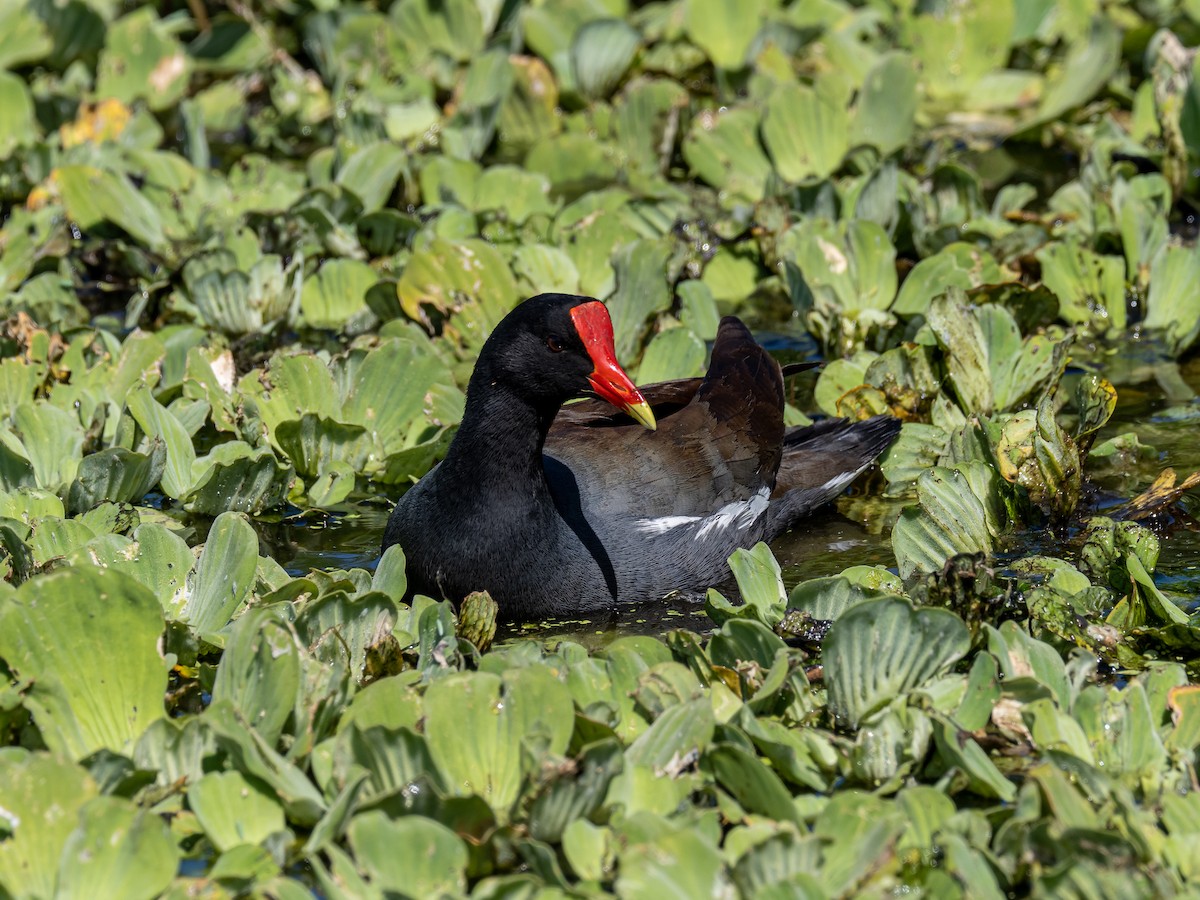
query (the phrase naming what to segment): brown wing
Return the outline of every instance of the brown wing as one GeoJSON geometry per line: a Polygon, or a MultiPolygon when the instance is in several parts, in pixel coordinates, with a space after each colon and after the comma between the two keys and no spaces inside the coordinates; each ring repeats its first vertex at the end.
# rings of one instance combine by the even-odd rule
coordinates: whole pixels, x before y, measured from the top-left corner
{"type": "MultiPolygon", "coordinates": [[[[656,418],[661,420],[674,413],[691,401],[704,381],[704,377],[693,377],[639,385],[638,389],[654,411],[656,418]]],[[[584,398],[563,407],[556,420],[556,426],[568,424],[604,427],[615,425],[625,426],[634,424],[630,417],[616,409],[609,402],[596,398],[584,398]]],[[[784,378],[822,366],[821,362],[800,362],[781,365],[781,373],[784,378]]]]}
{"type": "Polygon", "coordinates": [[[782,370],[737,318],[723,318],[713,349],[711,365],[705,378],[666,382],[641,388],[659,418],[658,429],[651,433],[600,401],[586,401],[562,409],[548,436],[544,451],[572,470],[584,511],[601,519],[628,516],[644,517],[708,515],[731,501],[747,499],[761,488],[773,488],[784,436],[782,370]]]}

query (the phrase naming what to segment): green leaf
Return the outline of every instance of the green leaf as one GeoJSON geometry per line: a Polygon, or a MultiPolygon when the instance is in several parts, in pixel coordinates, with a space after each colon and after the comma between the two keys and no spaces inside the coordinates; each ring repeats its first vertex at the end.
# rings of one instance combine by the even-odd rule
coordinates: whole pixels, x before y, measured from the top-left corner
{"type": "Polygon", "coordinates": [[[301,294],[300,307],[306,323],[311,327],[318,328],[339,329],[355,326],[358,319],[369,314],[365,297],[367,292],[378,280],[377,274],[365,263],[352,259],[329,259],[318,271],[315,276],[306,281],[301,294]]]}
{"type": "Polygon", "coordinates": [[[849,140],[855,144],[864,144],[876,147],[884,156],[906,147],[913,134],[919,99],[918,90],[918,75],[914,59],[905,53],[891,52],[883,55],[868,73],[859,93],[850,124],[849,140]]]}
{"type": "Polygon", "coordinates": [[[613,777],[623,768],[622,748],[614,738],[589,744],[572,764],[556,770],[549,780],[539,785],[538,794],[531,802],[528,814],[530,833],[534,839],[557,844],[573,822],[591,818],[602,805],[613,777]]]}
{"type": "Polygon", "coordinates": [[[115,797],[95,797],[80,809],[80,824],[66,841],[60,865],[56,897],[104,900],[151,900],[164,892],[175,877],[180,854],[163,820],[155,812],[135,808],[129,801],[115,797]]]}
{"type": "Polygon", "coordinates": [[[725,886],[720,854],[698,831],[684,827],[646,842],[632,845],[621,854],[620,872],[615,885],[617,894],[629,900],[663,900],[667,898],[691,898],[719,896],[725,886]]]}
{"type": "Polygon", "coordinates": [[[305,606],[295,622],[295,627],[305,645],[319,658],[344,658],[353,678],[361,680],[368,650],[382,642],[390,636],[397,620],[396,603],[385,595],[373,591],[357,597],[351,598],[340,592],[318,598],[305,606]]]}
{"type": "Polygon", "coordinates": [[[471,0],[448,0],[434,4],[421,0],[402,0],[392,6],[389,12],[394,31],[415,62],[426,59],[435,52],[443,53],[460,62],[465,62],[482,49],[485,37],[479,5],[471,0]]]}
{"type": "Polygon", "coordinates": [[[732,250],[726,245],[718,249],[705,265],[701,280],[715,301],[744,302],[755,291],[760,275],[760,263],[756,256],[751,253],[732,250]]]}
{"type": "Polygon", "coordinates": [[[773,174],[773,168],[758,140],[760,117],[756,111],[742,107],[734,107],[727,110],[695,118],[682,145],[683,158],[696,176],[713,187],[728,193],[731,200],[757,202],[764,197],[767,179],[773,174]]]}
{"type": "Polygon", "coordinates": [[[1059,299],[1059,315],[1069,323],[1088,325],[1101,334],[1109,331],[1122,332],[1126,326],[1126,263],[1121,257],[1109,255],[1102,256],[1078,244],[1055,242],[1038,251],[1037,257],[1042,267],[1043,282],[1059,299]]]}
{"type": "Polygon", "coordinates": [[[219,749],[229,757],[231,766],[250,778],[259,780],[274,790],[283,804],[287,820],[299,826],[311,826],[317,823],[328,808],[328,804],[307,774],[267,744],[257,730],[249,727],[228,701],[219,701],[209,706],[204,715],[205,721],[215,736],[219,749]]]}
{"type": "Polygon", "coordinates": [[[612,832],[607,828],[594,825],[585,819],[574,819],[562,835],[563,853],[572,870],[581,878],[593,881],[601,881],[612,867],[613,859],[612,832]]]}
{"type": "Polygon", "coordinates": [[[824,655],[830,710],[856,728],[865,719],[897,698],[944,672],[966,654],[970,646],[970,633],[960,618],[947,610],[915,607],[900,597],[866,600],[847,609],[834,623],[824,643],[824,655]]]}
{"type": "Polygon", "coordinates": [[[431,752],[450,790],[457,796],[482,796],[501,821],[506,820],[517,797],[521,776],[521,744],[537,735],[547,741],[546,751],[560,755],[565,752],[573,726],[573,707],[567,687],[542,668],[509,669],[501,677],[486,672],[452,674],[431,684],[425,695],[425,731],[431,752]],[[470,742],[462,739],[463,733],[472,735],[470,742]]]}
{"type": "Polygon", "coordinates": [[[376,890],[390,894],[415,897],[465,896],[466,884],[467,848],[454,832],[437,822],[418,816],[407,816],[393,821],[380,812],[368,812],[355,817],[351,822],[348,831],[349,842],[356,860],[376,890]]]}
{"type": "Polygon", "coordinates": [[[183,95],[188,85],[192,62],[180,43],[159,20],[153,8],[143,6],[108,26],[104,50],[98,62],[96,92],[99,97],[113,97],[128,104],[137,99],[143,99],[154,111],[172,107],[183,95]]]}
{"type": "Polygon", "coordinates": [[[239,271],[208,270],[197,264],[204,257],[195,257],[184,266],[184,280],[191,298],[204,322],[229,334],[240,335],[261,331],[292,315],[299,302],[303,256],[299,257],[285,271],[280,257],[272,254],[257,260],[246,273],[239,271]]]}
{"type": "MultiPolygon", "coordinates": [[[[221,657],[212,689],[213,702],[225,700],[238,712],[239,719],[255,730],[267,745],[276,746],[297,701],[301,683],[301,663],[298,646],[290,623],[283,621],[279,607],[260,607],[248,610],[235,621],[221,657]]],[[[203,553],[198,566],[198,574],[208,571],[203,553]]]]}
{"type": "Polygon", "coordinates": [[[667,329],[656,334],[647,347],[637,371],[637,382],[643,385],[672,379],[691,377],[702,374],[706,355],[705,345],[687,328],[680,327],[667,329]]]}
{"type": "Polygon", "coordinates": [[[1117,391],[1110,381],[1096,374],[1087,374],[1080,378],[1076,385],[1074,396],[1075,404],[1079,411],[1079,420],[1075,430],[1075,439],[1079,441],[1093,434],[1107,423],[1115,410],[1117,402],[1117,391]]]}
{"type": "Polygon", "coordinates": [[[854,221],[837,227],[821,219],[813,219],[790,228],[780,237],[779,250],[780,258],[798,274],[801,289],[796,301],[817,335],[827,341],[839,330],[846,331],[848,326],[835,324],[838,318],[852,319],[866,311],[885,311],[891,306],[896,294],[895,249],[885,231],[872,221],[854,221]]]}
{"type": "Polygon", "coordinates": [[[762,124],[763,141],[780,176],[787,182],[798,183],[812,178],[821,179],[828,177],[838,169],[849,147],[849,113],[840,80],[827,76],[812,87],[796,84],[787,84],[777,88],[768,101],[762,124]]]}
{"type": "Polygon", "coordinates": [[[1090,100],[1103,88],[1120,64],[1122,31],[1114,22],[1104,16],[1093,16],[1088,34],[1070,42],[1066,56],[1049,75],[1033,122],[1048,122],[1060,116],[1069,110],[1090,100]]]}
{"type": "Polygon", "coordinates": [[[68,165],[54,169],[54,179],[62,198],[68,216],[82,229],[90,230],[105,222],[110,222],[125,231],[136,240],[154,249],[160,249],[166,242],[162,218],[158,210],[142,193],[137,190],[125,175],[85,165],[68,165]]]}
{"type": "Polygon", "coordinates": [[[53,44],[47,26],[42,20],[39,10],[23,4],[13,4],[0,7],[0,69],[15,69],[26,63],[38,61],[51,51],[53,44]]]}
{"type": "Polygon", "coordinates": [[[972,91],[985,75],[1003,66],[1009,58],[1011,37],[1014,24],[1014,3],[1008,0],[992,4],[949,8],[943,11],[930,10],[904,19],[905,31],[921,69],[923,90],[944,105],[958,104],[972,109],[972,91]]]}
{"type": "MultiPolygon", "coordinates": [[[[849,570],[841,575],[807,580],[796,585],[789,596],[787,608],[789,613],[794,610],[818,621],[835,621],[847,608],[862,600],[888,593],[903,594],[902,584],[889,573],[883,573],[874,569],[861,572],[862,577],[847,577],[860,574],[849,570]]],[[[788,622],[786,617],[782,627],[787,628],[788,622]]]]}
{"type": "Polygon", "coordinates": [[[797,900],[816,900],[827,895],[812,874],[821,867],[819,841],[815,838],[800,838],[794,832],[781,830],[754,844],[739,857],[731,875],[743,897],[779,898],[788,897],[797,900]]]}
{"type": "Polygon", "coordinates": [[[654,723],[633,742],[626,753],[626,760],[629,765],[645,767],[659,773],[691,754],[702,754],[711,742],[715,726],[711,702],[706,698],[671,706],[657,718],[654,723]]]}
{"type": "Polygon", "coordinates": [[[230,441],[219,445],[208,455],[194,461],[192,465],[192,486],[183,497],[185,508],[194,513],[215,516],[230,512],[258,515],[265,511],[279,507],[284,502],[295,473],[291,466],[276,457],[268,446],[253,447],[241,441],[230,441]]]}
{"type": "Polygon", "coordinates": [[[650,317],[669,308],[672,299],[665,277],[671,246],[666,239],[643,239],[628,244],[618,250],[613,262],[616,273],[616,290],[607,304],[613,321],[615,346],[619,360],[627,360],[636,353],[650,317]]]}
{"type": "Polygon", "coordinates": [[[195,569],[189,579],[188,595],[180,617],[198,634],[209,640],[230,621],[236,611],[248,600],[254,587],[258,556],[258,537],[243,515],[231,512],[220,514],[213,523],[195,569]]]}
{"type": "Polygon", "coordinates": [[[1146,329],[1161,335],[1165,340],[1172,355],[1178,355],[1193,345],[1200,334],[1200,300],[1192,288],[1200,277],[1200,256],[1195,248],[1169,247],[1151,265],[1149,294],[1146,301],[1147,309],[1144,324],[1146,329]]]}
{"type": "Polygon", "coordinates": [[[413,254],[396,287],[401,306],[410,318],[419,321],[426,317],[421,307],[426,304],[444,312],[458,312],[453,321],[455,334],[467,340],[471,347],[480,348],[490,331],[516,303],[518,298],[516,283],[506,262],[493,246],[483,241],[473,239],[457,242],[436,238],[413,254]]]}
{"type": "Polygon", "coordinates": [[[395,602],[399,602],[403,599],[407,589],[407,581],[405,567],[405,559],[402,549],[397,545],[393,545],[385,550],[376,568],[372,578],[372,590],[382,592],[388,596],[395,602]]]}
{"type": "Polygon", "coordinates": [[[3,798],[4,826],[13,833],[0,843],[0,889],[13,898],[56,897],[57,877],[64,848],[78,824],[80,809],[98,794],[98,787],[83,768],[54,758],[47,753],[24,753],[15,757],[11,749],[0,760],[0,794],[3,798]]]}
{"type": "Polygon", "coordinates": [[[84,435],[77,417],[73,414],[43,402],[38,404],[24,403],[17,407],[12,416],[13,429],[32,467],[37,487],[61,494],[75,478],[81,460],[84,435]]]}
{"type": "Polygon", "coordinates": [[[916,572],[927,573],[940,570],[950,557],[963,553],[991,552],[1001,530],[1003,509],[998,490],[998,477],[993,469],[980,462],[969,462],[952,468],[934,467],[917,478],[918,506],[905,508],[893,531],[892,543],[901,576],[906,579],[916,572]]]}
{"type": "MultiPolygon", "coordinates": [[[[333,756],[332,783],[350,783],[355,771],[363,771],[369,776],[361,792],[360,807],[375,806],[406,808],[413,800],[412,785],[417,784],[443,791],[444,785],[424,737],[410,730],[417,722],[391,727],[382,724],[368,726],[368,716],[360,716],[348,727],[343,727],[337,738],[333,756]]],[[[416,699],[414,694],[404,700],[416,699]]]]}
{"type": "Polygon", "coordinates": [[[443,126],[441,134],[442,145],[447,155],[458,159],[479,159],[493,141],[501,106],[511,90],[514,78],[508,52],[502,47],[495,47],[472,57],[465,76],[458,84],[454,113],[443,126]]]}
{"type": "Polygon", "coordinates": [[[686,0],[684,7],[684,22],[689,39],[704,50],[714,65],[722,69],[735,70],[745,65],[751,43],[758,32],[767,6],[762,0],[686,0]]]}
{"type": "Polygon", "coordinates": [[[952,286],[966,290],[1005,280],[1000,268],[992,256],[974,245],[956,241],[942,248],[936,254],[921,259],[905,278],[892,309],[896,313],[906,315],[924,314],[934,299],[952,286]]]}
{"type": "Polygon", "coordinates": [[[377,142],[363,147],[349,157],[338,172],[336,182],[353,193],[362,203],[364,213],[374,212],[386,205],[400,175],[408,164],[408,159],[403,150],[389,142],[377,142]]]}
{"type": "Polygon", "coordinates": [[[50,572],[24,583],[15,594],[0,599],[0,656],[22,677],[31,681],[23,702],[32,713],[45,743],[55,752],[77,760],[101,748],[125,754],[146,728],[164,716],[163,698],[167,683],[167,668],[157,648],[164,626],[162,609],[151,592],[127,576],[112,570],[68,567],[50,572]],[[86,663],[106,660],[99,672],[86,663]]]}
{"type": "Polygon", "coordinates": [[[1016,796],[1017,790],[1013,782],[1006,779],[972,736],[960,730],[952,723],[936,715],[932,717],[934,735],[938,752],[945,764],[957,768],[967,776],[971,790],[983,796],[996,798],[1010,803],[1016,796]]]}
{"type": "Polygon", "coordinates": [[[752,549],[736,549],[728,561],[734,574],[743,603],[738,607],[733,607],[716,589],[709,589],[705,610],[719,624],[731,617],[753,618],[771,629],[782,619],[787,599],[779,565],[766,543],[759,542],[752,549]]]}
{"type": "Polygon", "coordinates": [[[188,806],[195,814],[208,839],[220,853],[243,844],[260,844],[271,835],[285,830],[284,812],[277,799],[237,771],[209,772],[187,790],[188,806]]]}
{"type": "Polygon", "coordinates": [[[1173,603],[1158,588],[1138,557],[1134,552],[1126,553],[1125,564],[1130,576],[1136,584],[1142,598],[1157,620],[1165,624],[1172,623],[1186,625],[1190,622],[1189,615],[1173,603]]]}
{"type": "Polygon", "coordinates": [[[581,92],[588,98],[595,99],[607,97],[619,83],[633,59],[641,40],[640,34],[624,21],[617,19],[598,19],[584,24],[577,32],[571,46],[571,59],[576,82],[581,92]]]}
{"type": "Polygon", "coordinates": [[[740,805],[748,811],[780,821],[791,821],[798,826],[802,825],[790,793],[773,769],[769,767],[756,755],[735,744],[719,743],[709,749],[704,756],[705,765],[710,769],[718,785],[730,792],[740,805]]]}
{"type": "Polygon", "coordinates": [[[162,478],[167,458],[166,443],[156,438],[151,444],[149,454],[136,453],[119,447],[105,449],[85,457],[80,463],[76,478],[68,490],[68,506],[74,514],[85,511],[105,502],[139,502],[162,478]]]}
{"type": "Polygon", "coordinates": [[[513,270],[517,277],[523,294],[534,296],[540,293],[580,293],[579,274],[572,259],[563,249],[543,244],[527,244],[517,248],[514,253],[513,270]]]}
{"type": "Polygon", "coordinates": [[[144,384],[135,388],[126,401],[129,411],[141,429],[149,436],[163,441],[166,445],[166,462],[161,478],[162,489],[167,495],[180,500],[188,494],[192,484],[192,469],[196,456],[190,435],[174,415],[158,403],[144,384]]]}
{"type": "MultiPolygon", "coordinates": [[[[7,158],[16,149],[32,143],[39,134],[32,98],[24,80],[8,72],[0,71],[0,159],[7,158]]],[[[4,52],[4,48],[0,45],[0,58],[4,52]]]]}
{"type": "Polygon", "coordinates": [[[157,598],[168,619],[177,619],[185,601],[187,577],[195,563],[195,558],[184,540],[158,523],[144,523],[135,530],[133,541],[121,535],[111,535],[90,543],[68,555],[68,560],[72,565],[85,566],[96,565],[124,572],[150,589],[157,598]]]}

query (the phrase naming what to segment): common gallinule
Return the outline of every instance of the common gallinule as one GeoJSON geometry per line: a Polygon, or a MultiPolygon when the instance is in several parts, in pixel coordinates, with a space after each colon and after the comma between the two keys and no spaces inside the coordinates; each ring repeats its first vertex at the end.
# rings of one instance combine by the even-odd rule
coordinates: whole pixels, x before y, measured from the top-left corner
{"type": "Polygon", "coordinates": [[[584,297],[545,293],[522,303],[503,319],[485,343],[469,383],[464,418],[445,458],[399,500],[388,522],[382,546],[400,543],[407,557],[410,590],[458,600],[474,590],[489,590],[507,620],[571,614],[627,602],[659,598],[673,591],[697,591],[726,579],[731,552],[779,535],[806,514],[835,497],[887,447],[900,427],[895,418],[879,417],[855,423],[835,419],[785,431],[782,369],[736,317],[722,319],[707,376],[636,388],[616,360],[611,320],[602,302],[584,297]],[[562,406],[589,389],[602,399],[562,406]]]}

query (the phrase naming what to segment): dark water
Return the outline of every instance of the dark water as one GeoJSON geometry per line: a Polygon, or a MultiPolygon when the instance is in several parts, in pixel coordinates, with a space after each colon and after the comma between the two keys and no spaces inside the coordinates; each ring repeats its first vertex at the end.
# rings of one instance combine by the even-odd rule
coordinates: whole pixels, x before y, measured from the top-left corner
{"type": "MultiPolygon", "coordinates": [[[[1112,420],[1102,431],[1097,442],[1130,430],[1158,453],[1127,472],[1104,475],[1087,494],[1088,514],[1105,514],[1148,486],[1163,468],[1174,467],[1180,479],[1200,468],[1200,404],[1193,393],[1200,388],[1200,357],[1177,368],[1142,359],[1143,350],[1135,343],[1124,358],[1099,369],[1118,381],[1119,402],[1112,420]]],[[[867,475],[836,503],[772,544],[789,589],[803,579],[835,574],[852,565],[880,565],[896,569],[890,543],[890,528],[903,504],[863,500],[863,495],[879,495],[878,475],[867,475]]],[[[303,574],[313,568],[374,568],[392,498],[380,496],[327,513],[288,517],[277,523],[259,525],[264,548],[292,574],[303,574]]],[[[589,646],[600,646],[619,634],[659,634],[678,627],[704,632],[713,628],[699,601],[680,598],[629,606],[576,619],[501,629],[499,640],[528,636],[569,638],[589,646]]],[[[1193,603],[1200,597],[1200,491],[1193,491],[1179,502],[1176,515],[1150,521],[1161,539],[1161,555],[1155,578],[1161,589],[1193,603]]],[[[1006,555],[1048,554],[1072,559],[1071,536],[1038,529],[1010,536],[1006,555]]],[[[794,388],[794,402],[803,409],[812,381],[794,388]]],[[[785,337],[770,335],[774,350],[799,350],[785,337]]],[[[730,584],[719,586],[728,598],[736,597],[736,588],[730,584]]]]}

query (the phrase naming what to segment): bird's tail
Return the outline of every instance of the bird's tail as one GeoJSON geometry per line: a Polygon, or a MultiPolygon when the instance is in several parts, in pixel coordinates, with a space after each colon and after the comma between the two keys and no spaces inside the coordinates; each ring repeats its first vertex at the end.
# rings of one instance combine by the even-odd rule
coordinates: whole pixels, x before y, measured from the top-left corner
{"type": "Polygon", "coordinates": [[[833,419],[790,430],[783,442],[783,456],[770,509],[766,532],[769,540],[786,530],[798,519],[837,497],[855,478],[865,470],[890,446],[900,429],[901,421],[889,416],[877,416],[861,422],[833,419]]]}

